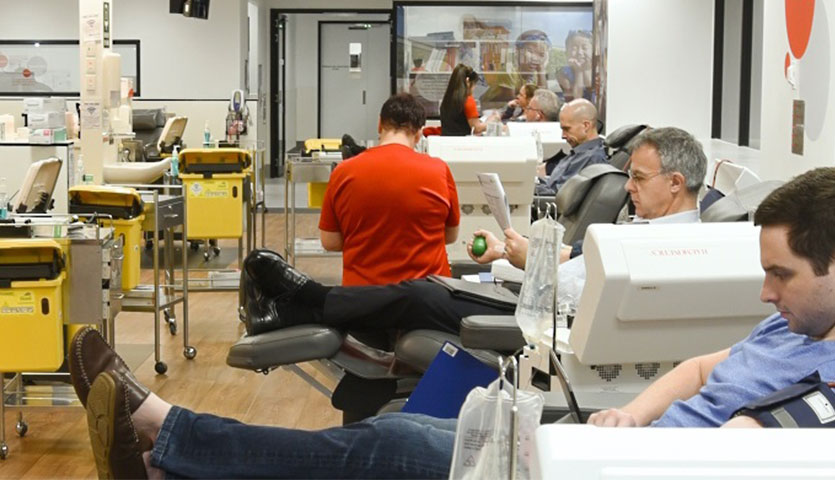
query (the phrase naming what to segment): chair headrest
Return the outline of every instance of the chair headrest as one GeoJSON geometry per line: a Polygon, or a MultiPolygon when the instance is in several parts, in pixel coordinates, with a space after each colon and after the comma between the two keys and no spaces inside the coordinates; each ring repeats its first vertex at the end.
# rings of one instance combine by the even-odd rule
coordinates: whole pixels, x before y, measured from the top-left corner
{"type": "Polygon", "coordinates": [[[620,149],[626,146],[629,142],[632,139],[649,126],[645,125],[625,125],[609,133],[606,137],[606,142],[607,146],[613,149],[620,149]]]}
{"type": "Polygon", "coordinates": [[[556,197],[557,208],[560,215],[572,215],[581,205],[592,185],[601,177],[609,174],[622,175],[626,176],[626,173],[608,164],[602,163],[587,166],[576,175],[568,179],[558,191],[556,197]]]}
{"type": "Polygon", "coordinates": [[[777,180],[772,180],[759,183],[737,190],[734,194],[726,196],[716,201],[701,213],[701,220],[704,222],[722,222],[745,221],[748,219],[748,213],[755,210],[764,198],[775,189],[782,185],[784,182],[777,180]]]}
{"type": "Polygon", "coordinates": [[[134,130],[152,130],[164,126],[166,122],[166,117],[163,109],[134,109],[132,116],[132,121],[134,130]]]}

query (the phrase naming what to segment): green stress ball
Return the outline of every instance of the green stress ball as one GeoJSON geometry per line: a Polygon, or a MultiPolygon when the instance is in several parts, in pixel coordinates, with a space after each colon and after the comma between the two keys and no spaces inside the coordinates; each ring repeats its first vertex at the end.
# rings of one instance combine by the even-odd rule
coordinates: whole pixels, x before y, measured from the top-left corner
{"type": "Polygon", "coordinates": [[[482,256],[487,250],[487,245],[485,237],[479,235],[474,238],[472,246],[472,251],[475,256],[478,257],[482,256]]]}

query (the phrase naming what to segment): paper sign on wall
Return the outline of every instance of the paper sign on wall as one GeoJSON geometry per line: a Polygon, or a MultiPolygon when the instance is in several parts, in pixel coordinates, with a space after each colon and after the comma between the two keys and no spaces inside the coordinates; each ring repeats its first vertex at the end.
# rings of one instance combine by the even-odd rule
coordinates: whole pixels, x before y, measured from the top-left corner
{"type": "Polygon", "coordinates": [[[349,72],[361,72],[361,61],[362,43],[349,43],[349,72]]]}

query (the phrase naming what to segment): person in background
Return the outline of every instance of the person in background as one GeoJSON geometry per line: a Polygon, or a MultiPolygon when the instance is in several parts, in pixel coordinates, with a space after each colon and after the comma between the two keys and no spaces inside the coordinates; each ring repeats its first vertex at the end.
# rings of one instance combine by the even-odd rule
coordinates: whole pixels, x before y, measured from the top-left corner
{"type": "Polygon", "coordinates": [[[571,152],[559,162],[547,178],[540,177],[535,189],[535,194],[544,196],[555,195],[561,186],[570,178],[589,165],[608,162],[608,156],[603,140],[599,135],[597,129],[597,109],[591,102],[585,99],[577,99],[563,105],[560,111],[559,120],[562,131],[562,136],[572,148],[571,152]]]}
{"type": "Polygon", "coordinates": [[[487,125],[480,120],[476,102],[473,96],[473,91],[478,81],[478,74],[469,66],[459,63],[454,69],[450,79],[440,107],[441,131],[441,136],[454,136],[479,135],[487,129],[487,125]]]}
{"type": "Polygon", "coordinates": [[[321,242],[326,250],[343,252],[343,285],[378,285],[425,277],[434,274],[447,276],[451,274],[445,246],[457,239],[460,214],[456,185],[446,162],[415,151],[425,120],[424,109],[411,94],[401,93],[389,98],[382,106],[378,123],[379,145],[369,148],[338,165],[331,174],[323,202],[319,225],[321,242]]]}
{"type": "Polygon", "coordinates": [[[526,84],[519,88],[516,98],[509,102],[500,117],[501,121],[520,121],[524,119],[523,115],[529,103],[534,96],[536,90],[536,86],[532,84],[526,84]]]}

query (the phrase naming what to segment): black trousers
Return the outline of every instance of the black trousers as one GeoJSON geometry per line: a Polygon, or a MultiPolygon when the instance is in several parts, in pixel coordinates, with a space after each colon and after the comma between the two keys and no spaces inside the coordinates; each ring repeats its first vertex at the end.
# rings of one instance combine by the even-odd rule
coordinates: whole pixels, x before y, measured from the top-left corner
{"type": "Polygon", "coordinates": [[[333,287],[327,295],[324,306],[323,319],[324,324],[346,329],[367,330],[383,328],[405,330],[428,329],[437,330],[455,334],[459,334],[461,319],[471,315],[505,315],[514,313],[514,307],[499,308],[482,304],[471,300],[455,297],[443,286],[422,279],[381,286],[333,287]]]}

